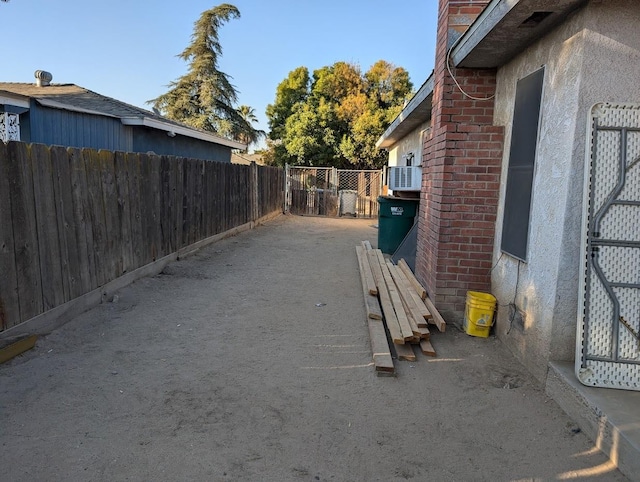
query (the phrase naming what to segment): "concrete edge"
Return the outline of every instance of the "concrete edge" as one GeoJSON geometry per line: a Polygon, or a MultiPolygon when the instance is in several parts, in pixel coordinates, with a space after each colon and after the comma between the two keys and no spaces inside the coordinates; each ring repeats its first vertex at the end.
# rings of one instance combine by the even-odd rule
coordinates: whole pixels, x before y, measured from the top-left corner
{"type": "Polygon", "coordinates": [[[574,362],[551,362],[544,391],[577,423],[580,428],[626,477],[633,481],[640,481],[640,422],[635,415],[633,407],[637,405],[640,392],[628,392],[614,389],[587,387],[581,384],[574,375],[574,362]]]}
{"type": "Polygon", "coordinates": [[[204,239],[123,275],[96,289],[23,322],[0,333],[0,345],[4,345],[27,335],[45,335],[58,328],[74,318],[112,297],[114,293],[139,279],[157,275],[170,263],[186,257],[211,244],[254,228],[282,215],[279,211],[262,217],[257,220],[204,239]]]}

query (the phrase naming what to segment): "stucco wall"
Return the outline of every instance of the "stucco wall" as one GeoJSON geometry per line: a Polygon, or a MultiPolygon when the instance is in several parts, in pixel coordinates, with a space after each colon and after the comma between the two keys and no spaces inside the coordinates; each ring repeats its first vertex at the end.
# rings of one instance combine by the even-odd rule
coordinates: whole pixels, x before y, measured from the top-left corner
{"type": "Polygon", "coordinates": [[[640,39],[636,31],[640,15],[634,0],[612,0],[607,2],[593,1],[558,28],[498,71],[495,118],[496,124],[505,126],[505,146],[494,258],[495,267],[492,273],[492,290],[498,299],[497,333],[541,381],[546,377],[548,360],[573,360],[574,354],[581,256],[580,252],[584,156],[588,113],[592,105],[600,101],[640,102],[640,39]],[[534,178],[527,262],[521,262],[501,252],[502,221],[516,81],[541,67],[545,70],[538,146],[534,178]],[[514,303],[518,310],[514,316],[514,303]]]}

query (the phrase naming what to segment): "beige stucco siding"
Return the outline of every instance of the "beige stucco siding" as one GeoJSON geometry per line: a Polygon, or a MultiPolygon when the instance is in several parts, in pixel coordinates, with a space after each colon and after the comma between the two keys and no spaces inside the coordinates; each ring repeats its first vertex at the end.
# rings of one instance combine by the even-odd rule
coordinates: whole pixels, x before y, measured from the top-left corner
{"type": "Polygon", "coordinates": [[[518,355],[538,378],[545,379],[548,360],[573,360],[574,353],[581,256],[580,252],[583,185],[587,120],[591,106],[598,102],[640,102],[640,38],[636,31],[640,16],[636,2],[629,0],[612,0],[607,2],[592,2],[571,17],[566,23],[532,46],[498,71],[495,118],[496,125],[505,125],[505,144],[494,259],[496,266],[492,273],[492,290],[500,303],[497,332],[518,355]],[[502,221],[516,82],[543,66],[545,70],[538,144],[533,187],[527,262],[521,262],[501,252],[502,221]],[[509,306],[515,299],[515,306],[525,315],[512,317],[513,311],[509,306]]]}

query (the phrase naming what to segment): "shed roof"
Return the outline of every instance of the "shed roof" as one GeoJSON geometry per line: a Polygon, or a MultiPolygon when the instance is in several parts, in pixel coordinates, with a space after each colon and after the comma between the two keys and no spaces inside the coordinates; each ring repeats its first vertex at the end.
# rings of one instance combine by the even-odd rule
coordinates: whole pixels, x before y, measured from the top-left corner
{"type": "Polygon", "coordinates": [[[214,134],[210,132],[194,128],[167,118],[155,113],[94,92],[74,84],[52,84],[45,86],[40,86],[30,83],[0,83],[0,94],[11,94],[34,99],[39,104],[43,106],[71,111],[116,118],[126,125],[140,125],[214,143],[236,149],[245,149],[246,145],[214,134]]]}
{"type": "MultiPolygon", "coordinates": [[[[573,12],[586,4],[589,0],[492,0],[462,36],[454,43],[450,53],[451,64],[457,68],[496,68],[505,64],[529,46],[566,20],[573,12]]],[[[422,123],[430,119],[432,98],[434,85],[432,74],[382,135],[376,144],[378,148],[387,148],[392,146],[422,123]]]]}

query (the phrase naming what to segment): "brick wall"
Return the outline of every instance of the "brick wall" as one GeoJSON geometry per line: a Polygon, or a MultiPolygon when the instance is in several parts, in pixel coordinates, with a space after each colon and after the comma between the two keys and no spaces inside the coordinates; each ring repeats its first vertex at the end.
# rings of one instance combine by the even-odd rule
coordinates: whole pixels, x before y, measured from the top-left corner
{"type": "MultiPolygon", "coordinates": [[[[425,140],[422,163],[423,171],[416,271],[417,276],[425,285],[440,312],[450,321],[459,321],[463,317],[467,290],[490,291],[490,275],[499,189],[503,141],[503,127],[493,126],[493,100],[477,100],[464,95],[455,84],[446,67],[448,49],[468,27],[487,4],[488,0],[440,0],[438,21],[431,137],[425,140]]],[[[453,74],[463,90],[472,97],[485,99],[495,93],[495,70],[452,69],[453,74]]]]}

